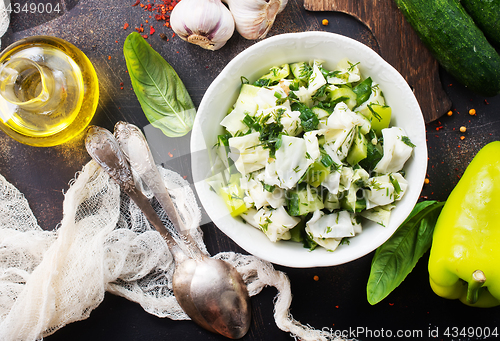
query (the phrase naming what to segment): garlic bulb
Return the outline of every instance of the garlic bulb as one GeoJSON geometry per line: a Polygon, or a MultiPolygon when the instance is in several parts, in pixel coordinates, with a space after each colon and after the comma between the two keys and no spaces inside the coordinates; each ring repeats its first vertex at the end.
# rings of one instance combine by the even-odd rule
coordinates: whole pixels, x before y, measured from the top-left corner
{"type": "Polygon", "coordinates": [[[209,50],[216,50],[220,48],[227,42],[234,32],[235,26],[234,20],[232,15],[228,8],[219,0],[181,0],[174,8],[171,13],[170,19],[170,23],[173,30],[181,39],[200,46],[209,50]]]}
{"type": "Polygon", "coordinates": [[[236,23],[236,29],[244,38],[252,40],[264,38],[272,26],[277,15],[279,13],[285,8],[288,0],[222,0],[227,3],[236,23]]]}

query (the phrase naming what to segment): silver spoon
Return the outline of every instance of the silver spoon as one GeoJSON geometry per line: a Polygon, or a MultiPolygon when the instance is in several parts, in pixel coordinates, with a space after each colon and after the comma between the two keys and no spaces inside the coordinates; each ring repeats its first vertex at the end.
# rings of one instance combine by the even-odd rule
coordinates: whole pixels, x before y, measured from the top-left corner
{"type": "Polygon", "coordinates": [[[179,245],[192,257],[200,257],[202,253],[192,238],[181,219],[173,203],[169,193],[163,181],[156,165],[147,141],[141,130],[136,126],[127,122],[119,121],[114,128],[114,136],[118,142],[119,146],[129,163],[131,167],[152,192],[169,218],[178,235],[184,241],[179,245]]]}
{"type": "Polygon", "coordinates": [[[226,262],[208,257],[202,252],[196,252],[195,257],[188,257],[179,244],[169,232],[143,193],[136,188],[130,166],[115,138],[108,130],[95,126],[91,126],[87,129],[86,146],[87,150],[94,160],[119,184],[121,188],[139,207],[146,217],[167,243],[175,262],[175,267],[172,281],[174,294],[179,304],[189,317],[198,324],[208,330],[235,339],[243,337],[249,329],[251,312],[248,293],[246,286],[237,270],[226,262]]]}

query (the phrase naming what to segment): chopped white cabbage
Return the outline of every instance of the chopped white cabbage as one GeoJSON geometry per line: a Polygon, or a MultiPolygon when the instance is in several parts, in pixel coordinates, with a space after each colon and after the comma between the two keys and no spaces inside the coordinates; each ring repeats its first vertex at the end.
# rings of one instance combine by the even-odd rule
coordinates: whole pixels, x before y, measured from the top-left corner
{"type": "Polygon", "coordinates": [[[324,85],[328,83],[327,82],[324,77],[319,68],[319,64],[315,61],[313,64],[313,71],[309,79],[309,83],[308,90],[311,94],[313,94],[320,88],[324,85]]]}
{"type": "Polygon", "coordinates": [[[393,204],[389,204],[384,206],[379,206],[366,210],[363,211],[359,214],[363,217],[367,219],[375,222],[385,227],[386,226],[388,225],[391,214],[391,210],[396,206],[393,204]]]}
{"type": "Polygon", "coordinates": [[[403,129],[399,127],[388,128],[382,129],[383,141],[383,157],[377,164],[374,171],[378,173],[384,174],[401,171],[406,161],[408,160],[412,153],[413,149],[407,135],[403,129]]]}
{"type": "Polygon", "coordinates": [[[329,173],[322,182],[321,185],[326,188],[328,189],[329,193],[336,194],[334,195],[338,194],[340,185],[340,179],[341,175],[340,171],[336,171],[329,173]]]}
{"type": "MultiPolygon", "coordinates": [[[[320,241],[326,245],[328,245],[325,241],[333,239],[340,241],[345,237],[352,237],[361,232],[362,228],[360,223],[356,222],[353,215],[346,211],[342,211],[326,214],[319,210],[316,210],[310,220],[306,222],[306,226],[305,230],[312,239],[322,245],[317,241],[320,241]]],[[[339,245],[334,241],[329,246],[328,250],[335,250],[330,247],[339,245]]]]}
{"type": "Polygon", "coordinates": [[[313,237],[310,238],[319,245],[324,248],[328,251],[333,251],[338,247],[342,240],[343,239],[338,239],[332,238],[324,239],[313,237]]]}
{"type": "Polygon", "coordinates": [[[338,62],[337,66],[335,70],[340,72],[335,76],[331,76],[327,78],[328,83],[333,84],[343,84],[355,82],[359,81],[361,79],[361,75],[357,63],[351,63],[346,57],[338,62]]]}
{"type": "Polygon", "coordinates": [[[309,161],[307,157],[307,151],[305,139],[283,135],[281,138],[281,145],[276,151],[275,155],[276,159],[275,163],[276,172],[280,180],[280,187],[287,189],[293,188],[305,173],[309,165],[309,161]]]}
{"type": "Polygon", "coordinates": [[[265,189],[263,183],[257,178],[264,172],[261,172],[256,179],[254,177],[246,178],[241,178],[241,187],[245,192],[246,196],[244,198],[245,203],[249,206],[253,205],[258,209],[265,206],[270,206],[274,208],[277,208],[285,204],[285,191],[278,187],[275,187],[272,192],[265,189]]]}
{"type": "Polygon", "coordinates": [[[401,173],[391,173],[390,175],[393,179],[393,180],[397,182],[397,186],[400,188],[396,190],[395,197],[396,201],[401,200],[401,199],[404,195],[406,192],[408,186],[408,182],[403,176],[401,173]]]}
{"type": "Polygon", "coordinates": [[[275,107],[278,99],[275,94],[276,94],[276,90],[263,87],[257,92],[255,99],[255,100],[258,105],[258,109],[265,109],[273,107],[275,107]]]}
{"type": "Polygon", "coordinates": [[[247,125],[243,123],[243,119],[244,119],[246,115],[243,111],[237,110],[232,110],[231,113],[224,117],[225,118],[221,121],[221,125],[224,126],[227,131],[233,135],[235,135],[239,132],[243,132],[248,130],[248,129],[247,125]]]}
{"type": "Polygon", "coordinates": [[[268,161],[265,166],[265,169],[263,173],[259,173],[258,178],[261,181],[270,186],[278,186],[280,185],[280,181],[278,175],[276,171],[276,163],[275,159],[268,159],[268,161]]]}
{"type": "Polygon", "coordinates": [[[331,157],[332,161],[338,166],[341,167],[342,163],[338,155],[336,150],[333,149],[333,143],[328,143],[324,145],[323,144],[323,148],[327,154],[331,157]]]}
{"type": "Polygon", "coordinates": [[[300,86],[298,90],[291,91],[297,96],[297,97],[301,103],[303,103],[309,107],[311,106],[313,101],[312,100],[313,93],[307,88],[303,86],[300,86]]]}
{"type": "Polygon", "coordinates": [[[367,203],[367,209],[377,206],[381,206],[386,205],[392,203],[395,199],[395,189],[393,184],[390,179],[389,175],[383,175],[369,178],[368,180],[367,186],[369,188],[364,190],[365,196],[367,203]]]}
{"type": "Polygon", "coordinates": [[[231,138],[228,140],[231,151],[230,157],[234,162],[237,169],[241,174],[245,175],[251,172],[259,170],[265,167],[267,160],[269,157],[269,150],[264,148],[261,145],[259,138],[260,134],[256,132],[250,134],[231,138]]]}
{"type": "Polygon", "coordinates": [[[354,173],[354,171],[352,167],[343,166],[341,170],[340,175],[340,185],[342,186],[342,190],[350,188],[353,179],[354,173]]]}
{"type": "Polygon", "coordinates": [[[283,127],[283,132],[287,135],[291,136],[295,136],[299,134],[303,131],[303,129],[301,125],[301,121],[299,117],[301,112],[297,111],[286,110],[283,113],[280,121],[283,127]]]}
{"type": "Polygon", "coordinates": [[[307,155],[306,155],[309,161],[309,164],[311,164],[321,156],[321,153],[319,148],[319,144],[318,140],[317,135],[320,132],[316,130],[317,131],[310,131],[305,133],[303,138],[304,138],[306,145],[306,151],[307,155]]]}
{"type": "Polygon", "coordinates": [[[295,226],[300,222],[300,218],[290,216],[286,211],[282,205],[279,208],[271,210],[264,208],[258,210],[250,209],[241,215],[244,220],[251,225],[263,231],[269,239],[273,242],[280,240],[287,240],[291,238],[289,230],[295,226]]]}

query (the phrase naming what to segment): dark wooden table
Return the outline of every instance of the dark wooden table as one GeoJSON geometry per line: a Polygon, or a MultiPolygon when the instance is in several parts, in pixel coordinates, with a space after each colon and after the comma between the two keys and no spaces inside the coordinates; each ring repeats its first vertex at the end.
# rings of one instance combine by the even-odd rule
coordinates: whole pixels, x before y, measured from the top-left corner
{"type": "MultiPolygon", "coordinates": [[[[23,37],[35,35],[52,35],[65,39],[79,47],[94,63],[100,82],[100,101],[93,123],[111,129],[118,120],[125,120],[142,127],[149,125],[131,88],[122,51],[124,39],[135,27],[153,25],[157,31],[147,41],[175,68],[198,106],[207,87],[230,60],[256,41],[245,40],[236,33],[221,50],[214,52],[204,50],[172,36],[172,31],[160,24],[139,6],[133,7],[134,0],[109,1],[97,0],[48,0],[43,3],[60,4],[62,10],[59,14],[27,13],[12,13],[10,29],[2,39],[2,48],[23,37]],[[125,22],[131,26],[123,30],[125,22]]],[[[436,335],[437,339],[474,340],[481,338],[444,335],[446,330],[453,331],[453,327],[496,328],[500,325],[500,308],[480,309],[467,307],[457,301],[446,300],[436,296],[429,287],[427,268],[428,254],[424,256],[404,282],[385,300],[373,307],[366,301],[366,285],[373,253],[351,263],[334,267],[297,269],[275,266],[290,277],[293,296],[291,311],[294,318],[313,327],[344,331],[361,340],[387,339],[390,332],[395,339],[398,331],[409,340],[426,340],[436,335]]],[[[429,154],[428,171],[429,184],[423,187],[422,199],[445,200],[476,152],[489,141],[500,140],[500,96],[486,98],[474,95],[441,69],[442,84],[453,104],[453,114],[427,124],[427,133],[429,154]],[[459,133],[460,126],[467,126],[466,134],[459,133]],[[475,117],[468,114],[470,109],[476,109],[475,117]]],[[[42,228],[48,230],[55,228],[62,218],[63,192],[68,189],[70,180],[90,159],[84,147],[83,135],[64,145],[50,148],[37,148],[19,144],[0,132],[0,173],[25,195],[42,228]]],[[[174,321],[158,318],[146,313],[139,305],[109,294],[87,320],[67,325],[46,339],[50,341],[63,340],[219,340],[225,339],[205,331],[189,321],[174,321]]],[[[370,31],[360,22],[347,15],[333,12],[308,12],[303,9],[303,0],[290,0],[285,9],[268,35],[311,30],[330,31],[354,38],[377,50],[377,41],[370,31]],[[328,27],[321,24],[322,19],[329,19],[328,27]]],[[[267,288],[252,299],[253,318],[251,328],[243,340],[289,340],[291,336],[277,328],[273,318],[273,299],[276,293],[275,288],[267,288]]],[[[210,223],[202,225],[207,246],[211,254],[223,251],[245,252],[210,223]]],[[[185,155],[174,154],[188,146],[189,136],[178,139],[166,139],[167,147],[175,156],[171,160],[163,159],[165,166],[187,175],[191,174],[185,155]]],[[[23,4],[36,1],[10,1],[23,4]]]]}

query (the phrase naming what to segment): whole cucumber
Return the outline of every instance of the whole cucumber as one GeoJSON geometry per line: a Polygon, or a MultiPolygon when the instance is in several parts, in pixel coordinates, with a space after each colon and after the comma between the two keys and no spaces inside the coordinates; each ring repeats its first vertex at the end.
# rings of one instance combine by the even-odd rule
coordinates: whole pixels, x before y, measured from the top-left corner
{"type": "Polygon", "coordinates": [[[394,0],[398,7],[415,30],[422,41],[441,65],[445,69],[461,83],[477,94],[488,96],[494,96],[500,93],[500,56],[495,49],[487,40],[484,34],[475,24],[458,0],[394,0]]]}
{"type": "Polygon", "coordinates": [[[470,16],[472,17],[476,24],[490,41],[490,42],[500,48],[500,0],[461,0],[462,5],[470,16]]]}

